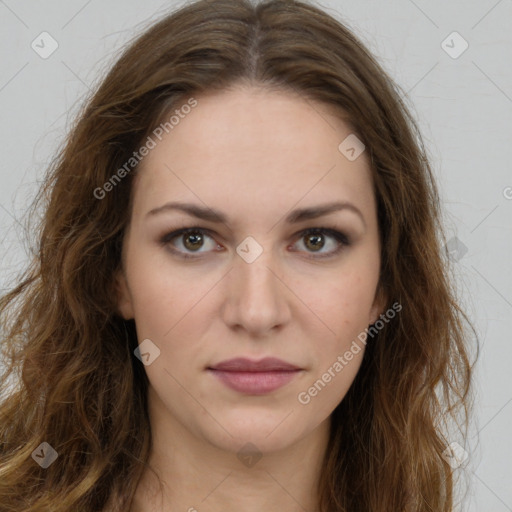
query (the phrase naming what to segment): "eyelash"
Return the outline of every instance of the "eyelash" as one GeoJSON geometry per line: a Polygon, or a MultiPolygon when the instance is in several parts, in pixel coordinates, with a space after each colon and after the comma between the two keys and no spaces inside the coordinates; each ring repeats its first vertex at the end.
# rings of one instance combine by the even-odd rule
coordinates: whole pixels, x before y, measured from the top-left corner
{"type": "MultiPolygon", "coordinates": [[[[314,259],[320,259],[332,257],[338,255],[343,248],[351,245],[351,242],[348,236],[343,233],[336,230],[324,227],[319,227],[317,228],[309,228],[300,232],[298,238],[300,239],[309,235],[316,234],[328,235],[334,238],[339,244],[338,248],[329,253],[325,254],[314,255],[314,253],[307,257],[314,259]]],[[[200,255],[193,255],[179,251],[169,246],[169,244],[173,239],[186,234],[197,232],[204,235],[205,234],[213,238],[210,230],[199,227],[190,227],[188,228],[182,228],[165,234],[160,240],[160,244],[167,247],[175,254],[184,259],[197,259],[201,257],[200,255]]]]}

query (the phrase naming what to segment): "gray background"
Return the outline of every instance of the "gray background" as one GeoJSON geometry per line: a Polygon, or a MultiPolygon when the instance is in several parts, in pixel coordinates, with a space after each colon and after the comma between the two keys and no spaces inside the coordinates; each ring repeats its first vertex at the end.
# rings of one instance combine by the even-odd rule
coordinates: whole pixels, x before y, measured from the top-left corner
{"type": "MultiPolygon", "coordinates": [[[[354,29],[403,89],[422,130],[440,186],[448,237],[454,237],[452,258],[460,293],[480,335],[482,350],[477,369],[477,410],[469,438],[457,441],[471,454],[465,467],[470,491],[461,510],[503,512],[512,510],[512,444],[509,437],[512,420],[511,336],[512,326],[512,63],[512,0],[453,1],[401,0],[389,2],[374,0],[323,0],[319,5],[354,29]],[[465,41],[470,46],[459,56],[465,41]],[[464,40],[451,35],[456,30],[464,40]]],[[[114,61],[124,43],[179,3],[153,0],[66,1],[0,0],[1,67],[0,72],[0,136],[5,150],[0,165],[0,250],[2,257],[0,285],[4,290],[16,282],[16,273],[27,261],[23,215],[47,167],[85,95],[114,61]],[[58,49],[44,60],[30,46],[45,30],[58,42],[58,49]]]]}

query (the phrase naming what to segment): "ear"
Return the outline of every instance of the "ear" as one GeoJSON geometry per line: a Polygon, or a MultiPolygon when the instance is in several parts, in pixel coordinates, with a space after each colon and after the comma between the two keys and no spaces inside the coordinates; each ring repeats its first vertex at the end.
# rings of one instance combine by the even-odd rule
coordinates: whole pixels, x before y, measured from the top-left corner
{"type": "Polygon", "coordinates": [[[118,313],[126,320],[134,319],[134,314],[131,295],[127,284],[127,280],[123,270],[119,269],[116,273],[115,278],[115,282],[116,300],[118,313]]]}
{"type": "Polygon", "coordinates": [[[375,323],[379,318],[382,313],[384,313],[385,307],[387,303],[387,297],[380,284],[379,284],[372,307],[370,311],[369,321],[369,325],[375,323]]]}

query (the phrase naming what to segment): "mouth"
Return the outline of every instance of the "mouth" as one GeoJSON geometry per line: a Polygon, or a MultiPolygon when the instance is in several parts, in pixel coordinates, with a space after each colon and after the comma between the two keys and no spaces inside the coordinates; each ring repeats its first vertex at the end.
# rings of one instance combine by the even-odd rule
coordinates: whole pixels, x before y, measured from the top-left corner
{"type": "Polygon", "coordinates": [[[225,385],[231,389],[243,394],[258,395],[266,394],[281,388],[303,371],[301,368],[281,360],[274,358],[266,358],[260,361],[256,361],[244,358],[237,358],[222,362],[206,369],[210,373],[217,378],[225,385]]]}

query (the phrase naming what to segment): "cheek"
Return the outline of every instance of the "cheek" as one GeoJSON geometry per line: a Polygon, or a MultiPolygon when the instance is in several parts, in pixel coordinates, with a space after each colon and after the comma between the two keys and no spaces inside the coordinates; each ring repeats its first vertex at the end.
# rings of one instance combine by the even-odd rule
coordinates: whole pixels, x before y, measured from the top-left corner
{"type": "Polygon", "coordinates": [[[322,321],[317,323],[316,333],[310,332],[308,336],[313,343],[310,353],[312,362],[311,375],[301,388],[297,398],[299,404],[305,407],[304,411],[313,423],[318,418],[327,417],[342,400],[352,384],[360,368],[365,350],[365,345],[358,336],[368,327],[368,317],[374,298],[374,283],[360,275],[353,274],[345,277],[340,277],[337,282],[324,287],[323,292],[312,297],[311,308],[322,321]]]}
{"type": "Polygon", "coordinates": [[[202,338],[201,334],[211,318],[211,290],[218,278],[214,275],[210,276],[195,276],[191,273],[185,273],[177,267],[173,268],[167,264],[163,266],[142,257],[142,253],[134,254],[130,264],[130,285],[137,335],[140,341],[149,338],[159,347],[163,361],[168,365],[175,360],[189,358],[188,354],[197,353],[202,338]]]}
{"type": "Polygon", "coordinates": [[[144,331],[148,330],[152,335],[161,337],[167,330],[171,328],[175,320],[173,312],[176,307],[178,298],[176,293],[166,285],[166,280],[162,279],[162,275],[156,281],[151,275],[145,274],[143,279],[138,279],[132,287],[135,320],[138,328],[144,331]]]}
{"type": "Polygon", "coordinates": [[[345,342],[358,334],[368,326],[368,319],[374,301],[377,282],[377,278],[363,271],[342,273],[341,271],[337,277],[331,277],[323,282],[317,281],[313,287],[308,283],[303,283],[301,295],[307,299],[304,301],[323,323],[326,337],[332,345],[338,345],[345,342]]]}
{"type": "Polygon", "coordinates": [[[170,258],[166,251],[154,244],[146,242],[137,247],[130,247],[127,262],[127,271],[136,323],[138,327],[153,331],[153,335],[163,336],[190,308],[189,303],[199,299],[200,295],[205,293],[207,283],[192,276],[185,276],[178,266],[170,264],[170,258]]]}
{"type": "Polygon", "coordinates": [[[148,265],[144,262],[139,262],[134,257],[130,271],[130,287],[134,318],[139,342],[147,338],[153,341],[160,349],[163,355],[173,332],[186,311],[181,288],[176,281],[176,276],[171,275],[167,272],[161,271],[155,266],[148,265]]]}

